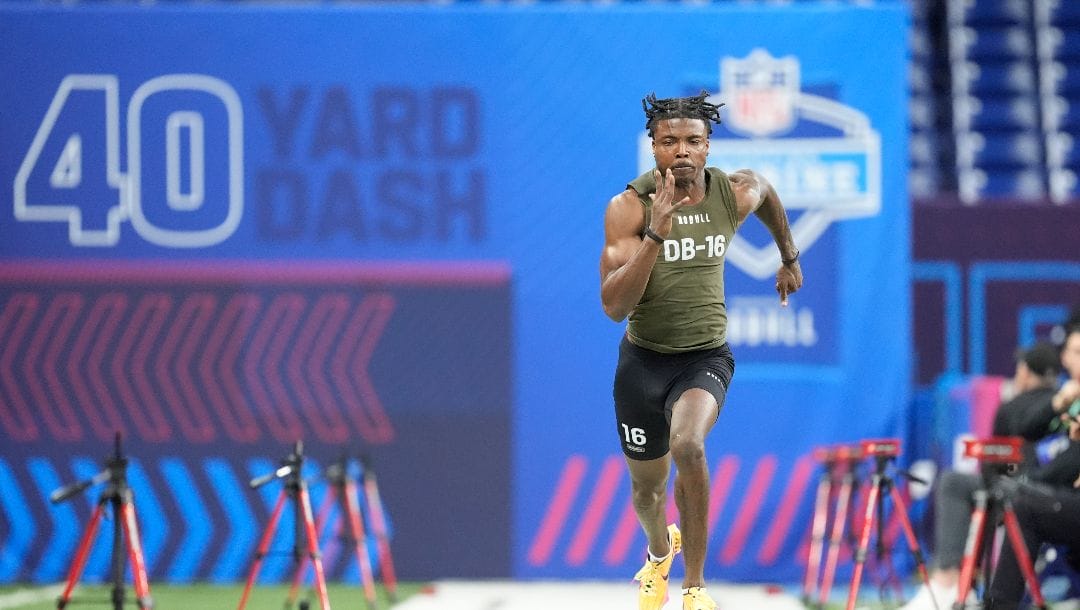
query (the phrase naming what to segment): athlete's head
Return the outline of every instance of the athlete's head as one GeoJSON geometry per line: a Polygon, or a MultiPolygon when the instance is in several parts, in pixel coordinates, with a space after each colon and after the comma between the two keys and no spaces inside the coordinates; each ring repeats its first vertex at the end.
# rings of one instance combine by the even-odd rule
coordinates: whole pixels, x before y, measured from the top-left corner
{"type": "Polygon", "coordinates": [[[706,101],[707,93],[703,91],[698,96],[658,100],[652,93],[642,101],[647,119],[646,128],[652,140],[652,149],[658,171],[664,176],[669,169],[672,173],[676,187],[687,188],[696,182],[703,183],[711,132],[711,124],[720,122],[718,110],[720,106],[706,101]]]}
{"type": "Polygon", "coordinates": [[[652,92],[641,101],[647,119],[645,126],[647,132],[650,137],[654,137],[656,124],[660,121],[677,118],[694,119],[703,121],[707,134],[711,134],[713,122],[720,124],[719,108],[725,104],[714,104],[707,101],[708,94],[704,89],[699,95],[687,97],[659,99],[652,92]]]}

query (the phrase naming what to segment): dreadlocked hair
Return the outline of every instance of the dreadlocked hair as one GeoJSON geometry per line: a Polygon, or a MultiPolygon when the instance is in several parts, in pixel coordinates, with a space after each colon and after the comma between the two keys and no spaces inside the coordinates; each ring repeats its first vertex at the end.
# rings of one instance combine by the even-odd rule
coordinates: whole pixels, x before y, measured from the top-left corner
{"type": "Polygon", "coordinates": [[[652,138],[655,124],[659,121],[676,118],[686,118],[703,120],[710,135],[712,131],[712,123],[720,124],[719,108],[725,104],[714,104],[707,101],[708,95],[707,90],[702,90],[700,94],[695,96],[676,98],[657,99],[655,93],[651,93],[642,100],[642,104],[647,120],[645,125],[648,135],[652,138]]]}

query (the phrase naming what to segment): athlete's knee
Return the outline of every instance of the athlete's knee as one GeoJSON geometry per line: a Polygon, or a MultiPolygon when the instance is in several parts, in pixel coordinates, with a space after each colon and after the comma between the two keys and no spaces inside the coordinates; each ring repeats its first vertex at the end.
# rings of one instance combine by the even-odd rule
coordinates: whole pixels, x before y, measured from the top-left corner
{"type": "Polygon", "coordinates": [[[632,496],[635,507],[641,510],[647,510],[652,509],[658,506],[665,500],[666,488],[666,482],[659,484],[651,484],[635,482],[633,486],[632,496]]]}
{"type": "Polygon", "coordinates": [[[704,464],[705,460],[705,456],[704,439],[698,438],[688,435],[677,435],[670,441],[670,449],[674,460],[679,468],[684,469],[689,466],[693,466],[704,464]]]}

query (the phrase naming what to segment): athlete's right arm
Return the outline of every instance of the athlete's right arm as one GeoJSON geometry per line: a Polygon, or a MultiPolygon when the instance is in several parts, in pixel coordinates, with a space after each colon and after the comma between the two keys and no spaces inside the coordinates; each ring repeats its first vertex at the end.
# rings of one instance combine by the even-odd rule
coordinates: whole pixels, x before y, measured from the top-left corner
{"type": "Polygon", "coordinates": [[[605,314],[618,323],[626,318],[642,297],[661,245],[651,238],[641,236],[644,228],[644,208],[633,190],[627,189],[609,201],[605,216],[605,244],[600,258],[601,298],[605,314]]]}

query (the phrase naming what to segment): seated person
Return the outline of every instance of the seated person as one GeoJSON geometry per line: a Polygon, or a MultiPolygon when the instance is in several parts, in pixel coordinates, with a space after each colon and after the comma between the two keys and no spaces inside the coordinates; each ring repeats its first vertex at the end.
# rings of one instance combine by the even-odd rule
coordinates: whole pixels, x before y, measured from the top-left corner
{"type": "MultiPolygon", "coordinates": [[[[1080,550],[1080,472],[1072,488],[1055,487],[1043,484],[1021,482],[1011,496],[1014,510],[1030,557],[1034,558],[1043,543],[1066,545],[1075,567],[1075,558],[1080,550]]],[[[1026,585],[1013,546],[1007,541],[1002,545],[984,607],[988,610],[1016,610],[1024,596],[1026,585]]],[[[1074,419],[1070,426],[1070,438],[1074,441],[1080,441],[1080,422],[1074,419]]]]}
{"type": "MultiPolygon", "coordinates": [[[[981,475],[951,471],[944,471],[938,481],[935,497],[935,536],[934,559],[930,575],[930,590],[923,584],[910,602],[900,610],[933,610],[935,600],[938,608],[949,608],[957,597],[959,576],[973,504],[973,493],[984,485],[981,475]]],[[[1052,428],[1051,424],[1058,416],[1050,407],[1062,365],[1056,347],[1049,343],[1039,343],[1029,349],[1019,352],[1012,384],[1013,398],[1001,404],[995,414],[992,430],[993,436],[1022,436],[1028,441],[1023,448],[1025,461],[1019,466],[1022,471],[1038,465],[1033,443],[1048,435],[1052,428]]]]}
{"type": "MultiPolygon", "coordinates": [[[[1028,478],[1039,482],[1033,483],[1021,483],[1010,495],[1029,555],[1033,557],[1043,543],[1067,545],[1070,556],[1076,556],[1080,549],[1080,460],[1076,459],[1078,443],[1080,439],[1080,423],[1074,415],[1069,415],[1070,407],[1080,400],[1080,326],[1075,326],[1068,331],[1060,360],[1071,377],[1052,398],[1052,411],[1061,414],[1069,423],[1070,448],[1050,462],[1052,468],[1033,471],[1028,478]],[[1062,480],[1070,481],[1069,485],[1060,485],[1062,480]]],[[[1003,544],[987,596],[985,608],[989,610],[1013,610],[1019,607],[1026,587],[1015,553],[1010,544],[1003,544]]]]}

